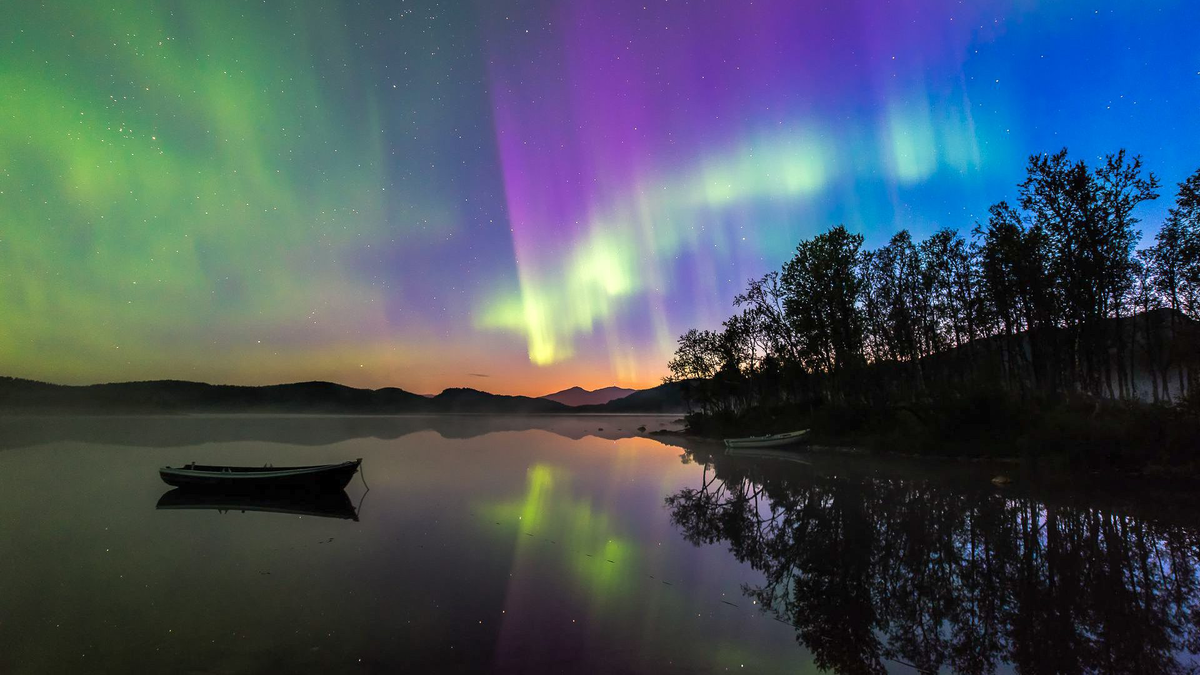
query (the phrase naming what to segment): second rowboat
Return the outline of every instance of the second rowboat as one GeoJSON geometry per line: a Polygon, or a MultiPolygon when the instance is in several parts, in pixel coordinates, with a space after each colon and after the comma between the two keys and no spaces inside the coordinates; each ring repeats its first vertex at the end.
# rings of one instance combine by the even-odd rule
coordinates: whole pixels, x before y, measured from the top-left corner
{"type": "Polygon", "coordinates": [[[727,439],[723,442],[727,448],[761,448],[782,447],[803,441],[809,430],[805,429],[797,431],[772,435],[727,439]]]}

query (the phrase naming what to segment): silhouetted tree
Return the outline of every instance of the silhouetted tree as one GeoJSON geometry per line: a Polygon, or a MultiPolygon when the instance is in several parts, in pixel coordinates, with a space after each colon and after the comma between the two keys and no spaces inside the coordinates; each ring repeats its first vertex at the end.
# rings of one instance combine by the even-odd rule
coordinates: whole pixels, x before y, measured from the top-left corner
{"type": "MultiPolygon", "coordinates": [[[[1178,332],[1181,314],[1196,316],[1200,309],[1200,169],[1179,184],[1175,203],[1155,238],[1155,244],[1147,251],[1146,264],[1153,278],[1153,287],[1165,305],[1171,309],[1170,326],[1172,337],[1178,332]]],[[[1180,395],[1185,393],[1187,386],[1183,364],[1175,363],[1179,367],[1178,382],[1180,395]]]]}
{"type": "Polygon", "coordinates": [[[1049,277],[1053,280],[1057,311],[1052,321],[1065,331],[1066,339],[1059,344],[1057,370],[1067,386],[1098,394],[1110,369],[1105,319],[1116,316],[1117,302],[1127,292],[1135,244],[1140,236],[1132,210],[1140,203],[1157,198],[1158,181],[1152,173],[1143,176],[1140,156],[1127,161],[1124,150],[1106,157],[1102,166],[1093,171],[1083,161],[1071,162],[1065,148],[1054,155],[1030,156],[1025,180],[1019,187],[1022,208],[1028,212],[1030,220],[1046,233],[1048,243],[1049,277]]]}
{"type": "Polygon", "coordinates": [[[811,372],[823,374],[826,393],[830,398],[841,398],[844,394],[841,373],[862,363],[863,327],[859,303],[863,284],[860,272],[860,251],[863,241],[862,235],[851,233],[840,225],[827,232],[800,243],[794,257],[785,264],[781,278],[781,285],[784,291],[784,305],[790,326],[797,336],[801,351],[801,360],[811,372]]]}

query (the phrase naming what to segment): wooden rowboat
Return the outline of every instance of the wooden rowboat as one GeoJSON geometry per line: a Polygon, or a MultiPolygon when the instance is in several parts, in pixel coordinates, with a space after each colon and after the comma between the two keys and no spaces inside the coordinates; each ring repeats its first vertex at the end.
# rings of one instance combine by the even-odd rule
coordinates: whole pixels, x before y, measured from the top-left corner
{"type": "Polygon", "coordinates": [[[250,490],[282,490],[286,491],[325,490],[343,490],[360,467],[361,459],[334,464],[288,467],[250,467],[189,464],[179,468],[163,467],[160,471],[160,476],[165,483],[173,486],[191,489],[250,490]]]}
{"type": "Polygon", "coordinates": [[[804,439],[809,430],[805,429],[798,431],[772,435],[727,439],[723,442],[727,448],[766,448],[786,446],[799,442],[804,439]]]}

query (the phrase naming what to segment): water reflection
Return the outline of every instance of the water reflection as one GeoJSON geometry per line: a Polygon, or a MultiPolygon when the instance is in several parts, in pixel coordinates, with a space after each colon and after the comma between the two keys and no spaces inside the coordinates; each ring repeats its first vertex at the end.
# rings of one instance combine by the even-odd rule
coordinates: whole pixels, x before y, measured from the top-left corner
{"type": "Polygon", "coordinates": [[[1115,509],[1051,503],[983,487],[952,490],[931,480],[830,473],[802,466],[783,472],[778,465],[756,464],[714,453],[697,458],[708,465],[698,486],[681,489],[666,499],[672,520],[693,545],[724,543],[735,557],[763,573],[765,583],[743,586],[743,592],[776,618],[794,626],[797,641],[812,651],[817,666],[842,673],[879,673],[899,662],[929,672],[991,673],[1009,664],[1022,673],[1199,672],[1194,655],[1200,651],[1200,593],[1197,588],[1200,541],[1195,523],[1171,523],[1132,516],[1115,509]]]}
{"type": "Polygon", "coordinates": [[[359,520],[359,512],[344,490],[309,493],[242,492],[229,494],[218,492],[175,488],[163,494],[155,505],[158,510],[215,510],[221,512],[237,511],[242,512],[250,511],[359,520]]]}
{"type": "MultiPolygon", "coordinates": [[[[680,428],[676,415],[513,415],[499,416],[460,414],[456,415],[389,415],[366,416],[336,415],[173,415],[151,416],[0,416],[0,450],[61,442],[72,442],[140,447],[176,447],[210,443],[253,441],[305,446],[322,446],[358,438],[392,440],[430,429],[447,439],[469,439],[497,432],[543,430],[576,440],[591,436],[613,440],[643,436],[649,432],[680,428]]],[[[678,443],[673,437],[664,436],[659,439],[668,444],[678,443]]]]}
{"type": "MultiPolygon", "coordinates": [[[[546,420],[554,431],[502,431],[459,440],[434,429],[387,440],[356,436],[324,446],[251,440],[246,430],[279,440],[291,426],[316,440],[409,422],[384,419],[298,418],[178,418],[109,420],[148,433],[120,446],[107,435],[0,451],[0,673],[220,672],[225,673],[571,673],[815,672],[814,661],[841,671],[914,672],[888,659],[982,672],[1016,661],[1025,672],[1181,669],[1196,634],[1196,506],[1163,509],[1141,491],[1110,495],[996,491],[990,467],[867,457],[807,458],[813,465],[692,453],[702,464],[680,462],[680,450],[649,438],[604,439],[599,434],[655,426],[653,420],[579,418],[546,420]],[[252,503],[165,493],[157,469],[196,461],[245,466],[322,464],[362,456],[369,475],[344,490],[360,519],[352,523],[342,494],[332,503],[252,503]],[[215,437],[235,439],[198,446],[151,443],[215,437]],[[151,509],[160,499],[167,506],[238,511],[151,509]],[[183,424],[188,434],[168,434],[169,423],[183,424]]],[[[478,429],[526,423],[461,416],[444,421],[478,429]]]]}

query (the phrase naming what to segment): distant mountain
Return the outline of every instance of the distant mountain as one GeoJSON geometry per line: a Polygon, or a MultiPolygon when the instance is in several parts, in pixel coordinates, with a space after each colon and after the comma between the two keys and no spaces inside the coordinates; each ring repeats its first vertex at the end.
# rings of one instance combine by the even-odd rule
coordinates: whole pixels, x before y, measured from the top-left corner
{"type": "Polygon", "coordinates": [[[635,391],[627,396],[610,401],[604,404],[573,407],[573,412],[590,413],[684,413],[687,408],[683,394],[684,388],[690,385],[688,381],[664,384],[650,389],[635,391]]]}
{"type": "Polygon", "coordinates": [[[576,406],[606,404],[611,401],[625,397],[636,392],[636,390],[612,386],[594,390],[587,390],[577,386],[540,397],[569,406],[576,406]]]}

